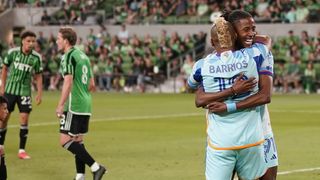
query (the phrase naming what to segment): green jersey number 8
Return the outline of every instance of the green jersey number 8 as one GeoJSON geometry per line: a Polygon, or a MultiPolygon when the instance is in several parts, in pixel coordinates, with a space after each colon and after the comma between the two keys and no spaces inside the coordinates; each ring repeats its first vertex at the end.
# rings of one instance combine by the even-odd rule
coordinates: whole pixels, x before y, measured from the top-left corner
{"type": "Polygon", "coordinates": [[[88,82],[88,67],[85,65],[83,65],[82,68],[82,75],[81,80],[82,78],[82,83],[86,85],[88,82]]]}

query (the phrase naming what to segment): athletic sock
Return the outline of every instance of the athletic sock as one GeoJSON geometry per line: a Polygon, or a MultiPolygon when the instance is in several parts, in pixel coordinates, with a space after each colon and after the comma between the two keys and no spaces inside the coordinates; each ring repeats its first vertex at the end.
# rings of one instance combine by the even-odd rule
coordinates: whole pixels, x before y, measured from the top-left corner
{"type": "Polygon", "coordinates": [[[63,145],[63,147],[72,153],[77,156],[86,164],[90,167],[94,164],[95,161],[94,160],[86,150],[84,147],[85,146],[80,145],[79,142],[71,141],[69,141],[63,145]]]}
{"type": "Polygon", "coordinates": [[[85,179],[85,175],[80,173],[77,173],[75,179],[76,180],[84,180],[85,179]]]}
{"type": "MultiPolygon", "coordinates": [[[[85,174],[85,164],[78,155],[75,155],[75,161],[77,174],[85,174]]],[[[85,148],[83,143],[78,143],[84,148],[85,148]]]]}
{"type": "Polygon", "coordinates": [[[99,165],[97,162],[94,162],[92,166],[90,166],[92,172],[94,172],[98,170],[100,166],[99,165]]]}
{"type": "Polygon", "coordinates": [[[19,149],[25,149],[27,139],[28,133],[28,125],[21,125],[20,130],[20,142],[19,149]]]}
{"type": "Polygon", "coordinates": [[[0,128],[0,145],[4,145],[4,143],[7,131],[7,128],[0,128]]]}
{"type": "Polygon", "coordinates": [[[1,155],[0,158],[1,156],[0,165],[0,180],[6,180],[7,178],[7,168],[6,167],[4,155],[1,155]]]}

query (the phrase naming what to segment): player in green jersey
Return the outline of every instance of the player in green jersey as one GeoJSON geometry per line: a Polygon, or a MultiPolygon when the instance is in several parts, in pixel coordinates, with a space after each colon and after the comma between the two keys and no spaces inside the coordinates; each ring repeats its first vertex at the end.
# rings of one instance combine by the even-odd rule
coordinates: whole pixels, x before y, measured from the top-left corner
{"type": "Polygon", "coordinates": [[[21,35],[22,42],[20,47],[13,48],[9,50],[7,55],[3,61],[3,65],[2,69],[1,78],[0,95],[4,95],[8,101],[8,106],[9,114],[7,118],[0,123],[0,145],[3,145],[4,143],[7,130],[7,123],[10,116],[10,113],[14,111],[15,104],[17,104],[20,112],[20,141],[18,157],[21,159],[30,159],[30,156],[25,152],[25,148],[28,134],[28,127],[29,115],[32,109],[31,96],[32,77],[34,76],[36,83],[37,94],[35,98],[37,106],[41,103],[42,95],[42,68],[41,55],[34,50],[33,49],[36,42],[36,36],[34,32],[30,31],[24,31],[21,35]]]}
{"type": "Polygon", "coordinates": [[[84,146],[83,139],[83,135],[87,133],[88,131],[89,120],[91,115],[91,96],[90,91],[94,90],[94,79],[90,65],[90,60],[82,51],[74,47],[77,39],[77,34],[71,27],[64,27],[59,30],[57,40],[58,50],[64,53],[61,60],[61,70],[64,80],[61,95],[56,111],[57,118],[60,118],[60,144],[66,149],[75,155],[76,171],[77,169],[76,180],[84,180],[85,168],[85,163],[89,166],[93,174],[93,180],[100,180],[106,171],[106,168],[96,162],[87,151],[84,146]]]}

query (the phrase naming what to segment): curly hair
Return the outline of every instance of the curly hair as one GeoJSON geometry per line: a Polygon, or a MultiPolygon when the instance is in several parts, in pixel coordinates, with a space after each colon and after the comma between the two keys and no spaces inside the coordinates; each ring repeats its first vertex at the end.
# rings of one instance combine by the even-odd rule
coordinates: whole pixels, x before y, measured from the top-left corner
{"type": "MultiPolygon", "coordinates": [[[[217,41],[221,49],[222,48],[229,48],[233,46],[234,45],[235,37],[235,33],[231,24],[222,17],[218,17],[220,18],[217,18],[211,30],[211,33],[212,37],[216,37],[217,37],[217,41]]],[[[216,38],[212,38],[214,39],[216,38]]]]}

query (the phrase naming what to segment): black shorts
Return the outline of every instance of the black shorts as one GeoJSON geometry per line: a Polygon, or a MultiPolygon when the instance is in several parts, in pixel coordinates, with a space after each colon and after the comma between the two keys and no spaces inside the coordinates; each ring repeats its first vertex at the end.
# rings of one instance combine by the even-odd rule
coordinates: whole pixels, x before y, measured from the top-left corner
{"type": "Polygon", "coordinates": [[[4,96],[7,98],[8,102],[8,110],[10,113],[14,111],[15,105],[16,104],[17,104],[19,109],[20,113],[30,113],[32,110],[32,100],[31,96],[22,96],[9,94],[5,93],[4,96]]]}
{"type": "Polygon", "coordinates": [[[60,120],[60,133],[67,134],[71,136],[74,136],[86,134],[88,131],[90,115],[81,115],[73,114],[70,112],[65,112],[64,111],[63,116],[60,120]]]}

